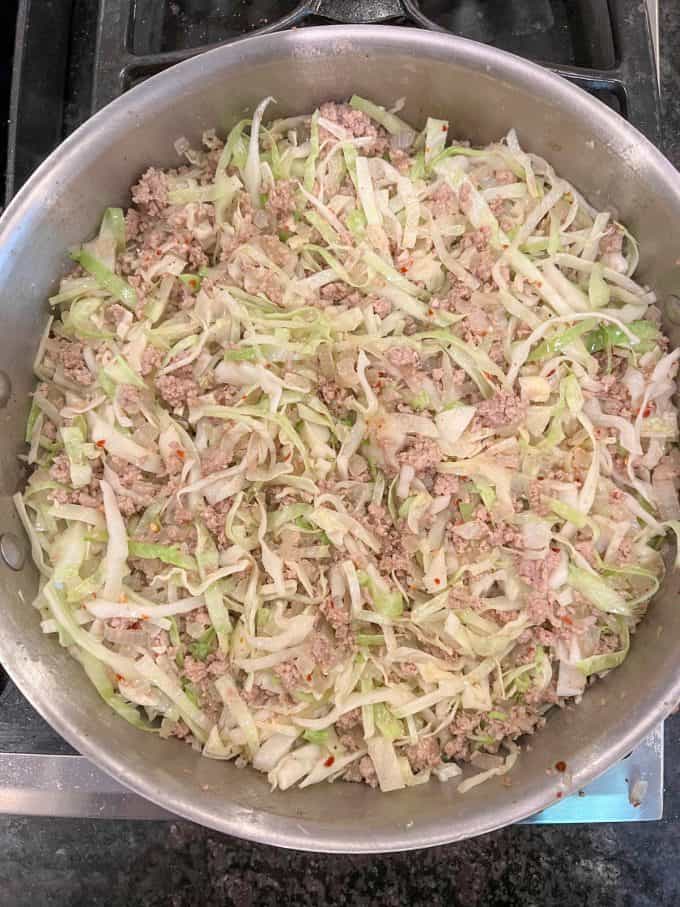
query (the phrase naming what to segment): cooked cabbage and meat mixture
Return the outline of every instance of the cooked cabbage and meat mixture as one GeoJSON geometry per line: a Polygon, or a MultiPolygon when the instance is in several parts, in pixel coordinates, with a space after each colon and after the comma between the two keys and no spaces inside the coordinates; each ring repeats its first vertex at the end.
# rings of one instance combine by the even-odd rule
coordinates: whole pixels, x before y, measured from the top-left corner
{"type": "Polygon", "coordinates": [[[633,632],[663,576],[663,536],[678,529],[677,413],[672,401],[680,350],[669,351],[652,290],[635,281],[637,241],[610,213],[597,211],[543,159],[521,149],[515,132],[482,149],[449,137],[456,125],[431,117],[419,133],[391,111],[355,96],[348,104],[329,102],[308,115],[262,122],[277,109],[269,97],[223,141],[207,131],[198,150],[179,140],[180,167],[148,170],[133,188],[130,209],[107,209],[97,237],[71,252],[77,268],[61,281],[34,365],[38,379],[26,432],[30,478],[16,501],[42,579],[36,602],[44,632],[57,635],[109,706],[139,729],[183,740],[208,757],[252,765],[282,789],[344,778],[391,791],[439,778],[464,791],[511,768],[518,755],[517,739],[543,726],[549,709],[577,701],[592,680],[624,662],[633,632]]]}

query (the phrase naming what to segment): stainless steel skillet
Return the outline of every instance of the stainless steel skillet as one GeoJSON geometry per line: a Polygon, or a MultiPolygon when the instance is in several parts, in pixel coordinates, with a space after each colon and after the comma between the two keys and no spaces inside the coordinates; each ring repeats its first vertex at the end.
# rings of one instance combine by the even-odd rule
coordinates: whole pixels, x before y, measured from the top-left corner
{"type": "MultiPolygon", "coordinates": [[[[65,250],[95,230],[105,205],[126,202],[128,189],[145,166],[176,164],[173,141],[183,135],[196,142],[205,127],[227,128],[268,93],[278,97],[277,115],[307,111],[326,98],[343,98],[355,92],[386,104],[405,96],[405,118],[417,123],[429,115],[449,117],[455,134],[484,144],[515,126],[524,145],[546,157],[598,207],[612,206],[641,239],[642,278],[655,286],[664,304],[680,289],[678,238],[680,234],[680,175],[641,135],[615,114],[563,80],[523,60],[462,39],[404,28],[344,26],[313,28],[251,38],[213,50],[154,77],[97,114],[56,151],[23,188],[0,220],[0,365],[11,382],[11,397],[0,413],[0,532],[22,534],[9,499],[22,480],[19,462],[28,397],[33,385],[31,362],[46,315],[45,299],[66,264],[65,250]]],[[[123,783],[173,812],[230,834],[272,844],[308,850],[360,852],[418,848],[480,834],[528,816],[593,778],[630,750],[680,700],[678,578],[671,575],[634,638],[631,654],[623,666],[589,691],[580,707],[554,715],[512,772],[510,788],[491,781],[463,796],[439,782],[388,795],[346,783],[271,794],[264,775],[201,758],[187,747],[147,736],[122,722],[103,704],[68,654],[40,632],[37,614],[30,606],[37,580],[29,564],[17,573],[0,564],[0,660],[29,700],[70,743],[123,783]],[[563,760],[569,769],[560,782],[546,770],[563,760]]],[[[666,306],[672,340],[677,343],[677,303],[666,306]]]]}

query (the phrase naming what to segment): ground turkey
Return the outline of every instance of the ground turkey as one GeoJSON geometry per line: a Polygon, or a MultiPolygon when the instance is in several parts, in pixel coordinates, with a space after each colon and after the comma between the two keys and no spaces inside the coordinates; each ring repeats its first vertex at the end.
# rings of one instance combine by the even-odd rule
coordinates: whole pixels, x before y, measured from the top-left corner
{"type": "Polygon", "coordinates": [[[518,397],[511,393],[504,391],[499,391],[494,396],[478,405],[476,417],[484,428],[504,428],[518,423],[524,415],[525,409],[524,405],[518,397]]]}

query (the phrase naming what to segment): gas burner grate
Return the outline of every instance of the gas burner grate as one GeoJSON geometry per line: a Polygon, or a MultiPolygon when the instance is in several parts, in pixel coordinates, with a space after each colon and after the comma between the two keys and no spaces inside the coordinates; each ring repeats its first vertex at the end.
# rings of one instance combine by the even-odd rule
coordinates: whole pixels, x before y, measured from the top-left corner
{"type": "Polygon", "coordinates": [[[623,0],[528,0],[520,4],[490,4],[484,0],[238,0],[98,0],[52,0],[52,14],[48,17],[38,0],[21,0],[17,29],[6,186],[8,200],[41,161],[67,134],[100,108],[132,86],[175,63],[247,34],[261,34],[324,23],[390,23],[458,34],[529,57],[584,88],[621,113],[656,144],[660,142],[660,103],[654,50],[646,5],[623,0]]]}

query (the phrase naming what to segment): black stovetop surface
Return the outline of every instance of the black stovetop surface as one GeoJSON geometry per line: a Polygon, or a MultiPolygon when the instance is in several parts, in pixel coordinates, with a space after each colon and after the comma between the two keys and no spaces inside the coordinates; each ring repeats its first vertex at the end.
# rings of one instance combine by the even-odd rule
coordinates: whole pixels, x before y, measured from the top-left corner
{"type": "Polygon", "coordinates": [[[4,0],[0,5],[0,175],[5,172],[7,157],[8,126],[12,72],[13,50],[18,0],[4,0]]]}

